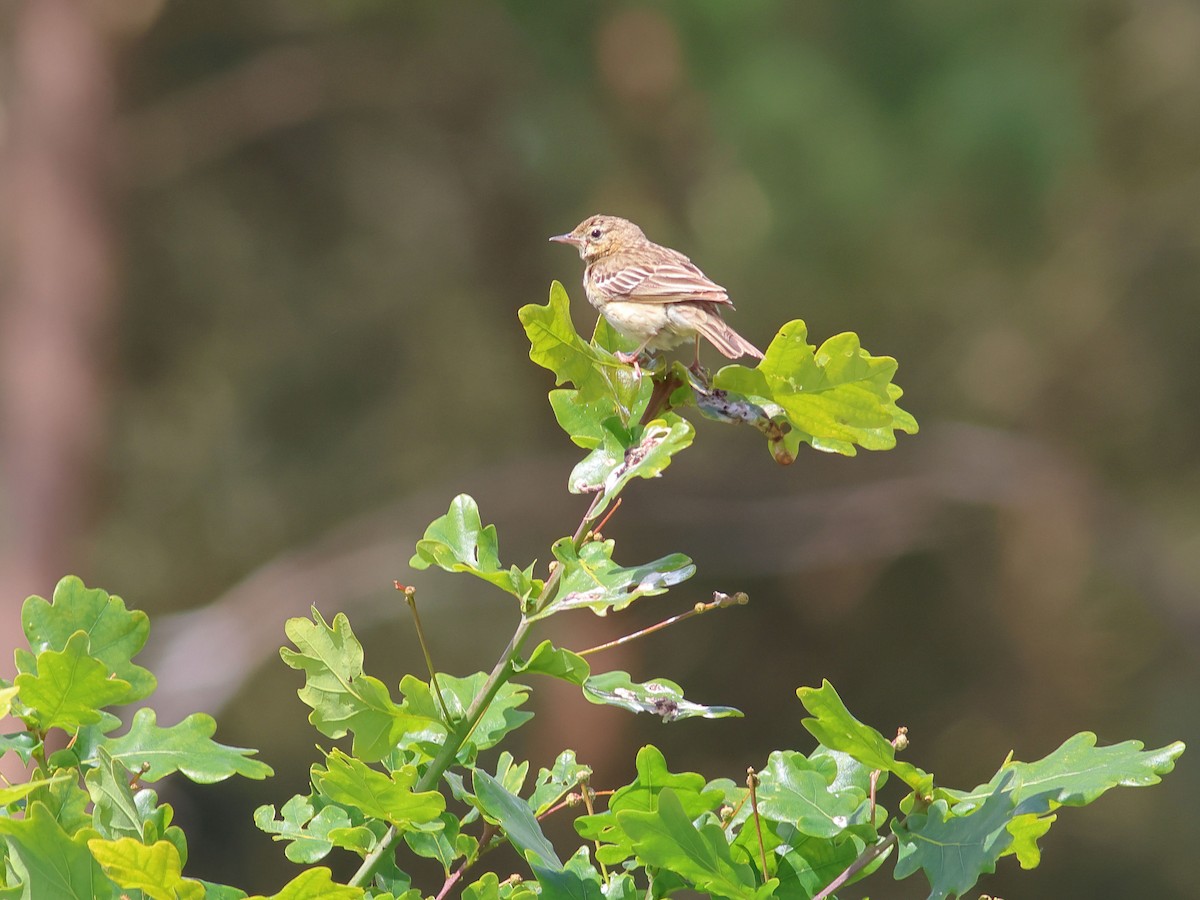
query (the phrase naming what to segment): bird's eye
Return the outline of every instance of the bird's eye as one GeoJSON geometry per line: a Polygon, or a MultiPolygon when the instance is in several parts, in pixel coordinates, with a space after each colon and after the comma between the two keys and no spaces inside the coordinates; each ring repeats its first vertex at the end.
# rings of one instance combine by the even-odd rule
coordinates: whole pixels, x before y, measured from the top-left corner
{"type": "Polygon", "coordinates": [[[603,231],[599,228],[594,228],[591,232],[591,236],[593,239],[597,239],[601,237],[603,231]]]}

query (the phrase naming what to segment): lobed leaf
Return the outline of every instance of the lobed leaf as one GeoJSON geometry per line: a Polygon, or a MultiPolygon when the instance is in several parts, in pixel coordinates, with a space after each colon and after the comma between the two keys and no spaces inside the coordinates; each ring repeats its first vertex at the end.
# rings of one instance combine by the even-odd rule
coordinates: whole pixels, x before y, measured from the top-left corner
{"type": "Polygon", "coordinates": [[[645,864],[677,873],[701,891],[727,898],[764,898],[771,895],[779,882],[772,880],[761,886],[757,884],[754,869],[746,864],[733,861],[723,830],[712,822],[696,827],[671,789],[660,791],[657,809],[653,811],[628,810],[617,813],[617,820],[621,828],[630,839],[640,861],[645,864]]]}
{"type": "Polygon", "coordinates": [[[561,283],[554,281],[551,286],[548,303],[544,306],[532,304],[522,307],[518,314],[531,343],[530,360],[555,373],[555,384],[571,383],[574,388],[551,391],[551,406],[561,427],[575,443],[589,449],[600,445],[602,434],[602,422],[613,417],[624,425],[637,421],[648,402],[652,388],[651,379],[635,377],[631,367],[616,360],[609,350],[616,347],[603,337],[603,317],[597,325],[596,341],[589,343],[578,334],[571,319],[569,298],[561,283]]]}
{"type": "Polygon", "coordinates": [[[21,614],[22,628],[29,642],[31,652],[18,654],[19,671],[34,673],[29,661],[46,650],[63,651],[71,637],[79,630],[87,634],[87,654],[103,663],[108,674],[129,684],[129,702],[150,696],[156,686],[156,679],[148,670],[132,663],[131,659],[143,648],[149,633],[149,618],[141,610],[127,610],[123,600],[100,589],[88,589],[76,576],[67,576],[59,581],[49,602],[39,596],[31,596],[23,603],[21,614]]]}
{"type": "Polygon", "coordinates": [[[62,651],[44,649],[36,654],[36,673],[25,671],[15,677],[22,704],[29,710],[25,716],[43,731],[57,727],[72,733],[82,726],[101,721],[101,708],[134,699],[131,684],[112,676],[107,665],[89,654],[89,639],[85,632],[78,630],[68,638],[62,651]]]}
{"type": "Polygon", "coordinates": [[[570,651],[554,647],[549,640],[545,640],[536,647],[527,661],[514,661],[513,670],[520,674],[541,674],[560,679],[579,686],[583,685],[590,674],[590,666],[584,658],[570,651]]]}
{"type": "Polygon", "coordinates": [[[540,618],[569,609],[588,608],[601,617],[611,611],[620,611],[641,597],[665,593],[669,588],[691,577],[696,569],[688,556],[676,553],[643,565],[629,568],[618,565],[611,559],[615,544],[612,540],[590,541],[577,550],[571,538],[562,538],[553,545],[553,554],[564,569],[555,596],[532,619],[540,618]]]}
{"type": "Polygon", "coordinates": [[[757,790],[759,812],[765,819],[787,823],[803,834],[820,838],[832,838],[850,826],[867,796],[858,788],[832,789],[832,774],[796,751],[775,751],[769,755],[767,765],[759,774],[759,784],[757,790]]]}
{"type": "Polygon", "coordinates": [[[177,770],[194,782],[205,784],[215,783],[235,775],[261,780],[274,774],[271,767],[259,760],[249,758],[255,750],[224,745],[211,740],[217,725],[211,716],[201,713],[192,714],[175,726],[160,728],[156,723],[156,714],[153,709],[143,708],[136,711],[129,731],[121,737],[109,740],[106,749],[110,756],[132,771],[140,771],[145,763],[149,767],[139,776],[143,782],[154,782],[177,770]]]}
{"type": "Polygon", "coordinates": [[[350,819],[345,809],[333,804],[325,805],[318,811],[311,798],[295,795],[284,804],[277,818],[274,805],[264,805],[257,808],[253,816],[255,824],[261,831],[273,835],[274,841],[288,841],[284,856],[294,863],[311,864],[325,857],[335,844],[330,835],[334,829],[350,827],[350,819]]]}
{"type": "Polygon", "coordinates": [[[408,564],[415,569],[426,569],[433,564],[449,572],[468,572],[494,585],[524,601],[541,592],[542,582],[532,577],[532,565],[527,571],[515,568],[506,569],[499,563],[497,531],[494,525],[483,526],[475,499],[461,493],[452,501],[448,512],[431,523],[416,547],[416,552],[408,564]]]}
{"type": "Polygon", "coordinates": [[[802,720],[802,725],[825,747],[846,753],[871,770],[880,769],[894,774],[919,793],[928,793],[932,787],[932,776],[909,763],[897,760],[894,747],[882,734],[859,721],[851,715],[829,681],[824,680],[821,688],[801,688],[796,692],[804,706],[814,717],[802,720]]]}
{"type": "Polygon", "coordinates": [[[368,762],[379,761],[403,739],[423,738],[434,742],[444,738],[446,729],[437,710],[430,707],[422,714],[394,703],[382,682],[364,673],[362,647],[354,635],[344,614],[338,613],[331,628],[313,607],[313,620],[294,618],[287,621],[285,631],[298,649],[281,648],[281,656],[286,664],[305,673],[305,685],[297,694],[312,710],[308,720],[325,736],[336,739],[353,732],[353,754],[368,762]]]}
{"type": "Polygon", "coordinates": [[[655,678],[643,683],[634,683],[627,672],[614,670],[589,677],[583,685],[583,692],[586,699],[599,705],[613,705],[636,713],[649,712],[661,717],[665,723],[695,717],[713,718],[742,717],[742,713],[735,708],[722,706],[705,706],[684,699],[682,688],[674,682],[664,678],[655,678]]]}
{"type": "Polygon", "coordinates": [[[957,815],[944,799],[938,799],[923,813],[914,813],[892,826],[898,837],[898,853],[894,875],[897,881],[922,869],[930,883],[930,900],[961,896],[976,884],[981,874],[994,872],[996,861],[1008,851],[1014,839],[1008,828],[1015,815],[1015,794],[1010,790],[1014,775],[1009,773],[979,807],[966,815],[957,815]]]}
{"type": "Polygon", "coordinates": [[[415,792],[411,789],[419,777],[414,766],[404,766],[388,775],[373,769],[360,760],[335,749],[326,758],[326,768],[314,765],[311,773],[313,785],[321,794],[339,805],[360,810],[366,817],[384,820],[402,830],[421,827],[436,821],[445,808],[445,799],[438,791],[415,792]]]}
{"type": "Polygon", "coordinates": [[[17,856],[25,872],[23,896],[53,898],[64,900],[91,900],[95,897],[112,897],[115,890],[86,844],[97,835],[92,829],[84,828],[70,836],[56,821],[53,814],[42,801],[34,801],[23,818],[0,817],[0,835],[4,838],[9,854],[17,856]]]}
{"type": "MultiPolygon", "coordinates": [[[[496,745],[509,733],[531,719],[534,714],[516,709],[528,699],[528,686],[507,681],[499,690],[472,732],[470,739],[477,749],[484,750],[496,745]]],[[[464,678],[438,673],[437,682],[452,721],[461,721],[487,680],[487,673],[479,672],[464,678]]],[[[400,686],[406,697],[406,706],[417,714],[431,716],[438,715],[439,705],[428,684],[410,675],[402,679],[400,686]]]]}
{"type": "Polygon", "coordinates": [[[714,377],[712,386],[762,407],[769,416],[781,410],[791,428],[786,438],[790,449],[805,441],[816,449],[854,456],[858,447],[871,450],[891,449],[896,444],[895,432],[917,433],[916,419],[895,404],[903,392],[890,381],[898,365],[891,357],[875,357],[863,350],[855,333],[843,333],[830,338],[817,348],[807,343],[807,327],[801,319],[785,324],[768,347],[764,358],[754,370],[737,364],[724,367],[714,377]]]}
{"type": "Polygon", "coordinates": [[[278,892],[267,897],[255,895],[248,900],[360,900],[366,896],[362,888],[354,887],[338,884],[333,881],[330,869],[323,867],[315,867],[305,871],[290,881],[278,892]]]}
{"type": "Polygon", "coordinates": [[[134,838],[124,837],[117,840],[91,839],[87,846],[107,876],[123,888],[141,891],[143,896],[155,900],[204,900],[207,892],[200,882],[182,877],[182,861],[176,846],[165,840],[146,845],[134,838]]]}
{"type": "Polygon", "coordinates": [[[533,792],[528,802],[535,815],[541,815],[570,791],[574,789],[591,776],[592,772],[591,768],[578,762],[574,751],[568,749],[561,752],[550,769],[541,768],[536,779],[533,792]]]}
{"type": "Polygon", "coordinates": [[[598,517],[633,477],[648,478],[658,477],[669,464],[673,455],[689,446],[694,438],[694,426],[674,413],[667,414],[644,425],[634,424],[627,427],[613,417],[604,421],[601,443],[574,468],[569,478],[569,490],[574,493],[600,492],[601,496],[591,513],[598,517]]]}
{"type": "Polygon", "coordinates": [[[618,864],[633,854],[632,841],[620,826],[617,813],[624,811],[652,811],[658,808],[659,796],[664,789],[671,790],[689,818],[693,819],[716,808],[723,801],[722,791],[708,787],[703,776],[693,772],[671,773],[662,754],[655,746],[647,745],[639,750],[635,762],[637,774],[633,782],[616,790],[610,798],[607,812],[577,817],[574,824],[581,837],[605,844],[597,852],[597,858],[605,864],[618,864]]]}

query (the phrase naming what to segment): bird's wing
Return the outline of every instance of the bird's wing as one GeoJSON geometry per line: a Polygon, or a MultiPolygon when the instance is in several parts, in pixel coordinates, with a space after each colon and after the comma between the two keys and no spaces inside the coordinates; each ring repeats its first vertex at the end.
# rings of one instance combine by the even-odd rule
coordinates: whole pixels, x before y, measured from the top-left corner
{"type": "Polygon", "coordinates": [[[686,257],[679,254],[668,260],[638,263],[617,269],[601,280],[601,285],[609,291],[634,301],[654,303],[672,303],[699,300],[732,305],[725,289],[712,281],[686,257]]]}

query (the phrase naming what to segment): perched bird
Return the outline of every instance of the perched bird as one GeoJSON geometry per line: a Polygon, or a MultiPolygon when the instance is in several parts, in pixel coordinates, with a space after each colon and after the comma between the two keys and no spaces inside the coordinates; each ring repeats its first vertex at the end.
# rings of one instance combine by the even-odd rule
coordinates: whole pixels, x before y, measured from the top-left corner
{"type": "Polygon", "coordinates": [[[588,300],[619,334],[640,342],[635,352],[616,354],[624,362],[631,362],[640,375],[637,359],[643,350],[669,349],[694,336],[697,345],[692,369],[699,370],[699,337],[707,338],[726,358],[735,359],[746,355],[761,359],[764,354],[722,320],[721,307],[734,308],[726,290],[709,279],[689,258],[674,250],[651,242],[636,224],[617,216],[595,215],[581,222],[573,231],[548,239],[575,246],[586,265],[582,283],[588,300]]]}

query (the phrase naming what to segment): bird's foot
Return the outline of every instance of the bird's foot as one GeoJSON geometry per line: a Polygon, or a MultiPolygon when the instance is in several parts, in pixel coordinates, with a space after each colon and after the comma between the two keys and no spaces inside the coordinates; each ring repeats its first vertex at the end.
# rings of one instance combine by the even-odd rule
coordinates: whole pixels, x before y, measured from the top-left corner
{"type": "Polygon", "coordinates": [[[629,352],[615,351],[614,355],[620,362],[632,365],[635,379],[640,379],[641,375],[641,370],[639,361],[640,351],[629,352]]]}

